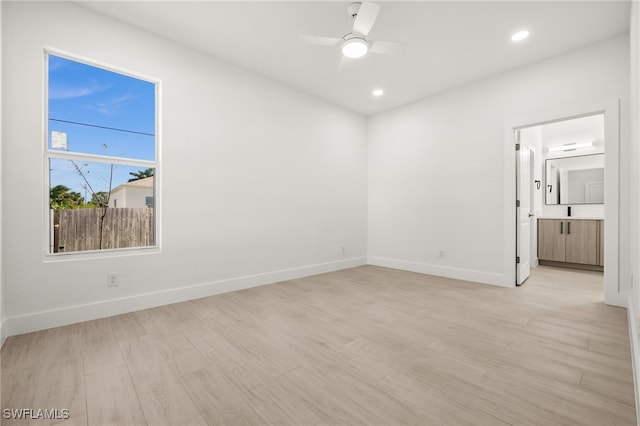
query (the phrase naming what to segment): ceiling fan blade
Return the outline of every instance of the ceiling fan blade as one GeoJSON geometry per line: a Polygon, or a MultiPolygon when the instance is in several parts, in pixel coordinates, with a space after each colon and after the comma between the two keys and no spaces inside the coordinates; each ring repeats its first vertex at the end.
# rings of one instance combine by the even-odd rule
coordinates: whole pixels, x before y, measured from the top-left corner
{"type": "Polygon", "coordinates": [[[406,46],[405,44],[396,42],[386,41],[369,41],[369,52],[380,54],[396,54],[403,50],[406,46]]]}
{"type": "Polygon", "coordinates": [[[305,43],[310,44],[325,46],[334,46],[340,43],[343,40],[339,38],[326,37],[320,36],[300,35],[299,40],[305,43]]]}
{"type": "Polygon", "coordinates": [[[370,2],[366,1],[368,2],[363,2],[360,6],[355,19],[353,28],[353,32],[361,35],[365,37],[369,34],[377,18],[378,14],[380,10],[380,6],[375,3],[370,2]]]}

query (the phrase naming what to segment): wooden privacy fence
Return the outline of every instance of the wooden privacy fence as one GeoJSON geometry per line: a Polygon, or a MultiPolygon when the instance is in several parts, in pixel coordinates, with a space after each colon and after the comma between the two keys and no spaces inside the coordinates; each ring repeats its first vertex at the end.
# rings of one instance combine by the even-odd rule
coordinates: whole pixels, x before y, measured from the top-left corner
{"type": "Polygon", "coordinates": [[[52,252],[74,252],[79,251],[150,246],[154,245],[154,208],[96,208],[89,209],[51,210],[52,224],[52,252]],[[106,214],[103,221],[102,230],[102,243],[100,239],[100,226],[101,218],[106,209],[106,214]]]}

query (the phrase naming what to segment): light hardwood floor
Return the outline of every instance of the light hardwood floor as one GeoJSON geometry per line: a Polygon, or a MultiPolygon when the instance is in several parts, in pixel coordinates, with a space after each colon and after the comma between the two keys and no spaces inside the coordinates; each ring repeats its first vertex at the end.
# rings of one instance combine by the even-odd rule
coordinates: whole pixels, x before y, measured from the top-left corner
{"type": "MultiPolygon", "coordinates": [[[[501,288],[370,266],[365,266],[9,338],[2,349],[2,408],[67,408],[72,416],[59,425],[215,425],[331,425],[338,424],[493,425],[634,425],[636,420],[626,310],[602,304],[602,273],[539,267],[520,289],[501,288]]],[[[29,422],[3,419],[3,424],[25,424],[29,422]]],[[[30,424],[42,425],[52,423],[37,419],[30,424]]]]}

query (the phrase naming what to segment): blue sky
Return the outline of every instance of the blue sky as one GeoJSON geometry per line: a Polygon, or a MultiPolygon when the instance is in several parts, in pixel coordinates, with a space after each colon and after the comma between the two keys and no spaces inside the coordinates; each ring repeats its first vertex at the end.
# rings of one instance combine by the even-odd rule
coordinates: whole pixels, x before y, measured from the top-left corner
{"type": "MultiPolygon", "coordinates": [[[[51,150],[51,135],[53,131],[67,133],[67,151],[128,158],[139,160],[155,160],[155,84],[142,80],[52,55],[49,55],[48,106],[49,146],[51,150]],[[87,124],[91,126],[61,122],[57,120],[87,124]],[[126,130],[122,131],[107,129],[103,127],[126,130]]],[[[53,159],[51,163],[51,186],[62,184],[84,195],[83,180],[74,170],[72,164],[67,160],[53,159]]],[[[107,190],[108,186],[109,165],[95,162],[79,162],[95,192],[107,190]]],[[[146,168],[117,165],[114,170],[113,188],[131,178],[129,172],[146,168]]]]}

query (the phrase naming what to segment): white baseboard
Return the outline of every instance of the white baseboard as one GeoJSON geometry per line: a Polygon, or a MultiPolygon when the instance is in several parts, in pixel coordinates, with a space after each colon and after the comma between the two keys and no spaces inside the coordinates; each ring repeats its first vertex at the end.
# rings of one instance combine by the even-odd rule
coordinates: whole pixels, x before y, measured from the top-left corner
{"type": "Polygon", "coordinates": [[[609,305],[614,306],[628,308],[629,298],[629,294],[626,292],[619,292],[612,295],[605,294],[605,303],[609,305]]]}
{"type": "Polygon", "coordinates": [[[2,321],[0,324],[0,347],[1,349],[7,337],[6,330],[6,321],[2,321]]]}
{"type": "Polygon", "coordinates": [[[6,320],[5,335],[10,336],[117,315],[154,307],[175,303],[253,287],[359,266],[366,264],[366,257],[357,257],[348,259],[288,269],[218,281],[144,294],[80,305],[8,318],[6,320]]]}
{"type": "Polygon", "coordinates": [[[640,426],[640,397],[639,388],[640,384],[639,379],[640,358],[637,324],[637,318],[634,311],[634,306],[629,294],[627,303],[628,323],[629,335],[630,341],[632,365],[633,378],[636,406],[636,412],[637,424],[640,426]]]}
{"type": "Polygon", "coordinates": [[[505,274],[500,274],[474,270],[449,267],[438,265],[428,264],[380,257],[372,256],[367,257],[367,264],[378,266],[391,268],[457,279],[505,287],[514,287],[515,283],[511,284],[505,283],[505,274]]]}

